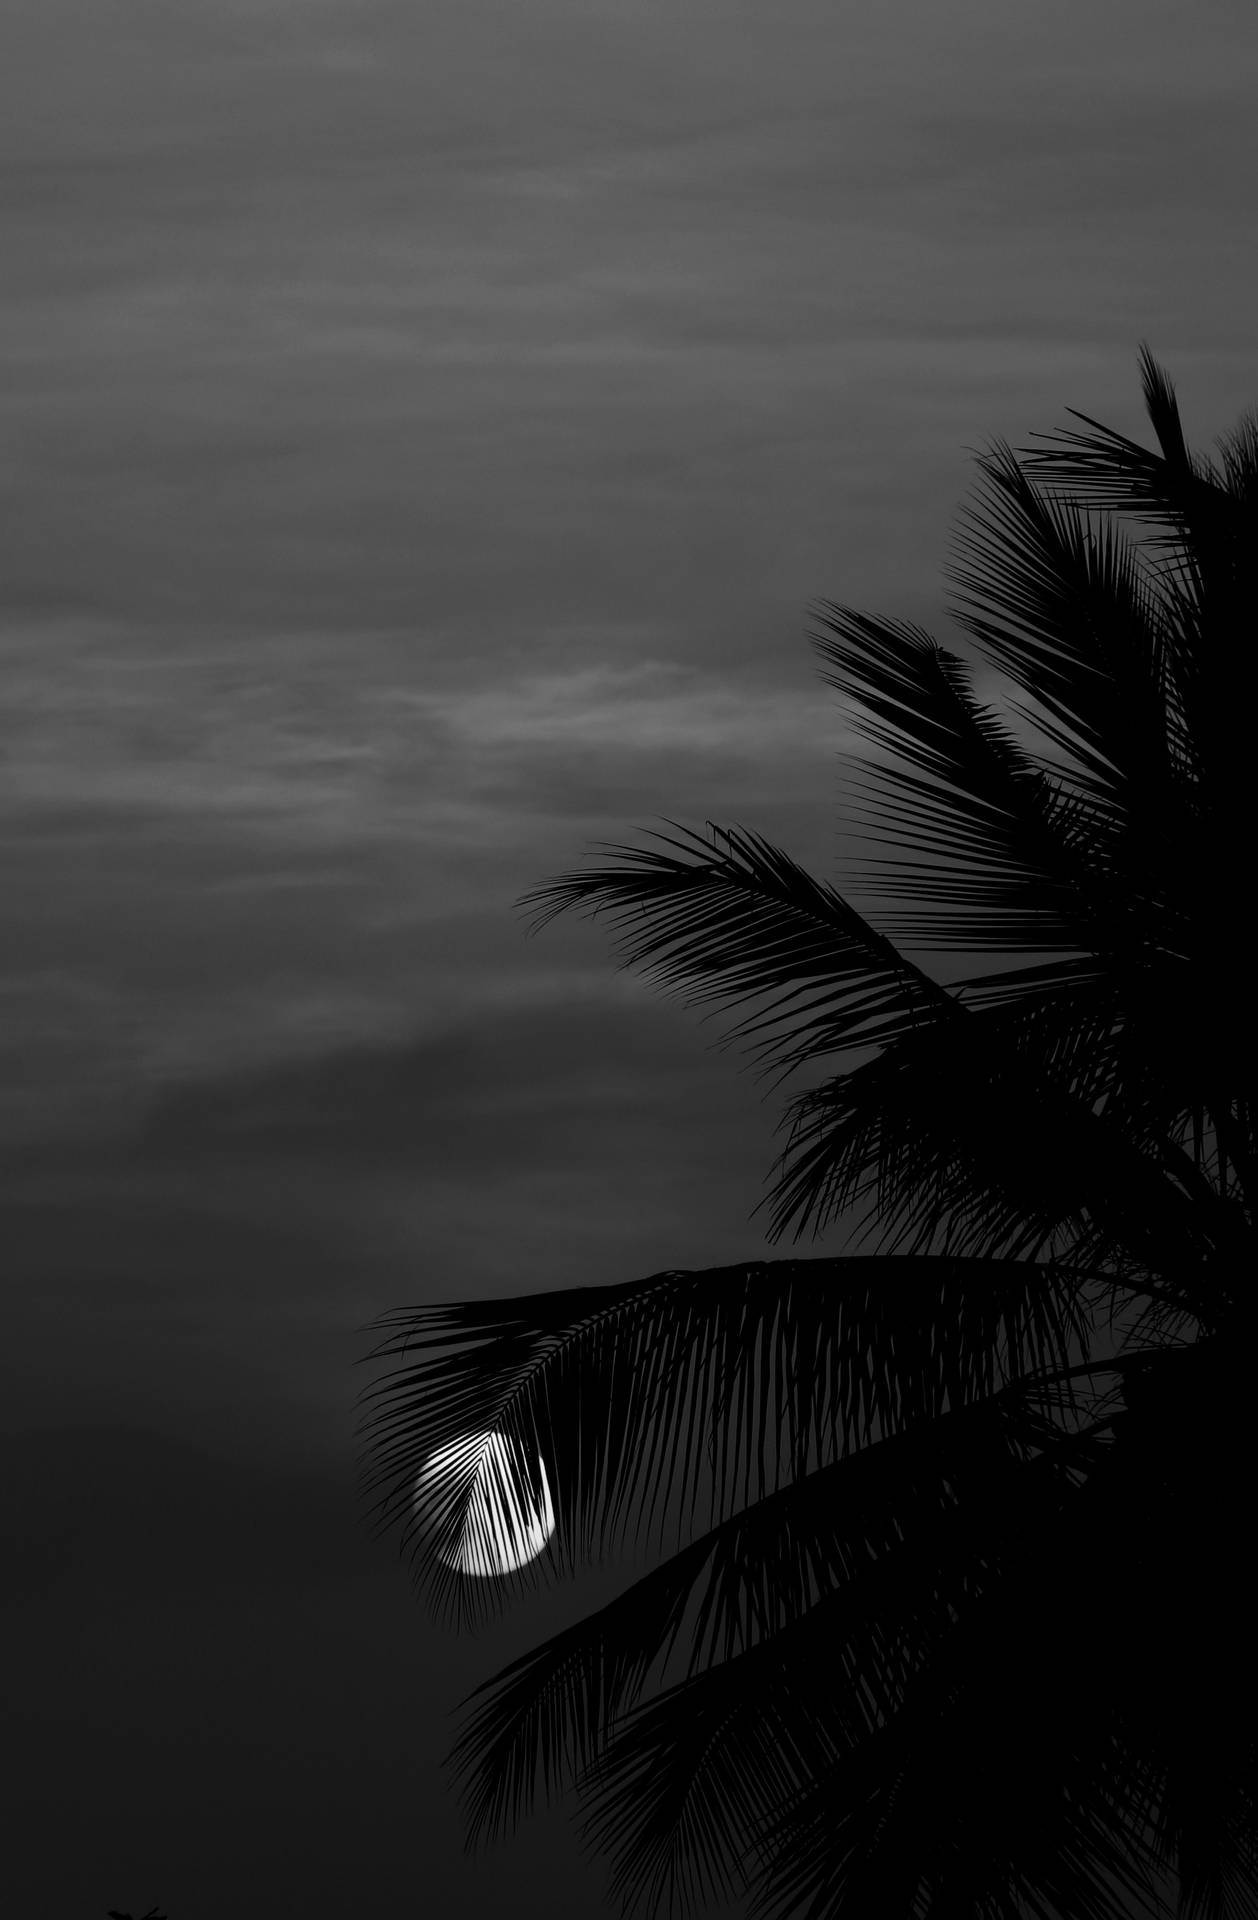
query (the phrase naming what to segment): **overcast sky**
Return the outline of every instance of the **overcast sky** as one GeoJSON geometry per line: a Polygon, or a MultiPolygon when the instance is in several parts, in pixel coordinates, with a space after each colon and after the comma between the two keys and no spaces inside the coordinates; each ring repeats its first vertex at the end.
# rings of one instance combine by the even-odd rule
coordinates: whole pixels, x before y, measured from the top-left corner
{"type": "Polygon", "coordinates": [[[606,840],[635,841],[666,818],[752,827],[828,878],[842,877],[836,769],[851,736],[806,639],[816,597],[919,622],[950,640],[940,569],[982,445],[1068,426],[1072,406],[1147,441],[1135,355],[1144,338],[1176,383],[1190,441],[1204,450],[1258,397],[1257,39],[1240,0],[948,0],[6,0],[0,43],[2,954],[0,1020],[5,1336],[0,1352],[9,1712],[20,1750],[19,1847],[5,1859],[6,1903],[33,1920],[162,1907],[175,1920],[244,1915],[594,1915],[604,1882],[559,1821],[468,1865],[438,1770],[461,1695],[575,1609],[557,1598],[471,1646],[435,1634],[387,1544],[365,1542],[353,1502],[352,1408],[370,1319],[405,1302],[605,1281],[768,1254],[761,1213],[780,1111],[721,1031],[617,968],[607,933],[568,915],[531,940],[514,901],[606,840]]]}

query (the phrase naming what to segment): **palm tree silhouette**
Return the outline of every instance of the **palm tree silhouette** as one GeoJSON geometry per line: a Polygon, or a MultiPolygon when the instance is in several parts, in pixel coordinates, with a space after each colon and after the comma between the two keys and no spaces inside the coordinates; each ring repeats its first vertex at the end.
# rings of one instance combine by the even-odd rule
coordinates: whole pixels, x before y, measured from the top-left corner
{"type": "Polygon", "coordinates": [[[368,1359],[412,1355],[364,1396],[365,1486],[379,1531],[401,1519],[413,1577],[440,1619],[476,1625],[525,1584],[571,1571],[635,1530],[679,1548],[611,1603],[553,1637],[482,1687],[452,1756],[474,1846],[568,1783],[584,1797],[586,1838],[612,1861],[611,1893],[650,1912],[753,1892],[752,1913],[891,1920],[909,1916],[1102,1920],[1168,1908],[1159,1881],[1175,1876],[1179,1915],[1208,1920],[1258,1912],[1258,1723],[1243,1504],[1253,1465],[1255,1034],[1242,868],[1251,817],[1258,430],[1252,417],[1220,443],[1221,467],[1188,454],[1171,382],[1142,345],[1143,394],[1160,455],[1097,424],[1019,459],[1003,441],[978,459],[990,496],[961,541],[956,622],[1021,697],[1002,713],[976,699],[967,662],[918,629],[826,603],[819,651],[875,756],[858,761],[863,821],[897,837],[897,858],[873,860],[879,924],[751,831],[713,826],[535,891],[542,923],[572,906],[611,913],[624,960],[695,1000],[768,1001],[723,1042],[786,1024],[763,1048],[782,1071],[835,1057],[836,1071],[791,1101],[769,1240],[851,1211],[873,1251],[659,1274],[623,1284],[399,1310],[368,1359]],[[534,1498],[545,1459],[558,1528],[545,1553],[505,1579],[478,1579],[441,1554],[469,1523],[470,1476],[448,1475],[444,1507],[417,1516],[407,1497],[424,1462],[461,1433],[507,1435],[517,1499],[534,1498]],[[919,963],[928,954],[970,956],[963,978],[919,963]],[[1139,546],[1112,515],[1160,529],[1139,546]]]}

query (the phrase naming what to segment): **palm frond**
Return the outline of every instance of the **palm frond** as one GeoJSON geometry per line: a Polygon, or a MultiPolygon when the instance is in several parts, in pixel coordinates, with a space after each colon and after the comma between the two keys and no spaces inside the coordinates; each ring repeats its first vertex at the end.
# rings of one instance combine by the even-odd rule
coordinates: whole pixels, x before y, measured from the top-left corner
{"type": "Polygon", "coordinates": [[[1232,497],[1251,513],[1258,507],[1258,409],[1248,408],[1235,429],[1218,437],[1217,442],[1227,488],[1232,497]]]}
{"type": "Polygon", "coordinates": [[[772,1641],[805,1617],[835,1644],[834,1635],[881,1620],[908,1579],[909,1557],[931,1592],[959,1535],[953,1511],[963,1497],[970,1502],[970,1530],[976,1497],[989,1503],[988,1522],[1011,1501],[1027,1507],[1045,1473],[1079,1472],[1083,1446],[1059,1419],[1064,1408],[1077,1406],[1070,1376],[1112,1373],[1104,1362],[1017,1378],[981,1401],[969,1402],[796,1477],[725,1520],[635,1583],[618,1598],[526,1655],[471,1697],[482,1700],[451,1756],[457,1773],[468,1780],[469,1846],[483,1833],[504,1833],[531,1807],[539,1777],[547,1790],[592,1775],[610,1733],[637,1703],[649,1675],[668,1664],[686,1621],[690,1620],[689,1677],[772,1641]],[[1020,1470],[1033,1457],[1046,1460],[1029,1478],[1020,1470]]]}
{"type": "Polygon", "coordinates": [[[1221,788],[1224,811],[1235,803],[1238,756],[1244,757],[1245,726],[1237,713],[1238,676],[1251,681],[1253,669],[1239,639],[1246,622],[1246,583],[1258,537],[1258,485],[1255,481],[1252,425],[1223,440],[1224,473],[1187,450],[1172,384],[1143,343],[1139,354],[1145,406],[1161,448],[1160,457],[1083,414],[1068,409],[1094,431],[1089,435],[1057,432],[1061,447],[1023,452],[1023,465],[1032,480],[1049,479],[1070,490],[1079,505],[1131,516],[1167,530],[1149,537],[1148,545],[1165,553],[1158,575],[1169,617],[1163,624],[1163,696],[1179,756],[1192,782],[1221,788]]]}
{"type": "MultiPolygon", "coordinates": [[[[702,858],[696,861],[631,847],[609,848],[624,855],[629,869],[578,870],[520,898],[544,903],[530,932],[572,907],[587,907],[593,919],[607,912],[614,927],[628,926],[619,943],[623,966],[643,966],[644,976],[681,990],[691,1005],[723,997],[735,1001],[772,994],[779,997],[780,1010],[738,1026],[719,1043],[721,1047],[789,1019],[798,1037],[790,1052],[779,1057],[780,1079],[805,1060],[841,1047],[879,1045],[926,1014],[958,1014],[946,989],[915,965],[831,887],[810,877],[789,856],[752,832],[707,826],[710,840],[677,826],[691,844],[658,833],[651,836],[702,858]]],[[[760,1052],[773,1051],[772,1038],[760,1052]]]]}
{"type": "Polygon", "coordinates": [[[1094,430],[1089,436],[1060,430],[1031,437],[1059,440],[1063,446],[1045,450],[1019,449],[1023,463],[1033,480],[1050,479],[1058,488],[1067,489],[1082,508],[1131,517],[1172,531],[1157,542],[1193,550],[1213,542],[1208,524],[1220,518],[1226,525],[1232,518],[1232,507],[1224,487],[1208,461],[1189,453],[1173,385],[1143,341],[1138,355],[1144,404],[1161,450],[1160,456],[1072,407],[1065,410],[1094,430]]]}
{"type": "Polygon", "coordinates": [[[366,1359],[416,1355],[359,1396],[369,1469],[361,1476],[378,1532],[400,1523],[413,1577],[438,1616],[478,1624],[526,1587],[601,1556],[616,1543],[681,1536],[701,1512],[720,1515],[760,1497],[811,1456],[825,1460],[990,1393],[1007,1381],[1067,1368],[1090,1349],[1093,1309],[1083,1297],[1094,1275],[1020,1261],[954,1261],[853,1255],[662,1273],[625,1285],[395,1311],[378,1323],[391,1331],[366,1359]],[[416,1513],[414,1494],[433,1458],[463,1439],[500,1434],[516,1467],[513,1489],[525,1512],[537,1500],[540,1459],[553,1501],[556,1536],[543,1555],[491,1581],[449,1563],[449,1549],[466,1536],[479,1456],[469,1447],[464,1471],[450,1471],[440,1506],[416,1513]]]}
{"type": "MultiPolygon", "coordinates": [[[[1045,1060],[1026,1057],[1026,1046],[992,1064],[1009,1035],[980,1033],[955,988],[943,987],[909,960],[832,889],[805,876],[793,861],[754,835],[709,827],[712,843],[691,837],[705,858],[692,862],[669,855],[623,847],[632,870],[606,869],[568,875],[530,897],[548,903],[539,925],[575,904],[629,926],[620,943],[624,964],[639,964],[698,1001],[778,994],[779,1006],[734,1028],[720,1045],[792,1022],[790,1046],[772,1031],[757,1050],[779,1077],[828,1053],[874,1047],[878,1058],[796,1098],[782,1123],[791,1128],[779,1183],[760,1205],[774,1207],[771,1240],[798,1216],[797,1241],[811,1219],[818,1233],[838,1211],[873,1195],[882,1217],[913,1197],[893,1172],[897,1165],[911,1177],[925,1213],[913,1223],[919,1246],[925,1218],[937,1224],[963,1186],[972,1203],[961,1250],[972,1250],[992,1231],[997,1250],[1018,1257],[1038,1257],[1055,1233],[1080,1229],[1079,1205],[1059,1183],[1050,1213],[1013,1203],[1028,1181],[1009,1162],[1009,1101],[1034,1120],[1034,1183],[1043,1195],[1064,1161],[1084,1171],[1094,1188],[1102,1168],[1130,1190],[1126,1213],[1134,1219],[1150,1203],[1160,1216],[1172,1202],[1156,1179],[1093,1114],[1059,1096],[1052,1104],[1052,1124],[1041,1100],[1045,1060]],[[945,1159],[919,1153],[923,1128],[918,1125],[876,1182],[864,1177],[877,1161],[887,1129],[843,1132],[843,1114],[875,1105],[883,1090],[919,1082],[940,1095],[920,1113],[936,1132],[944,1120],[945,1159]],[[971,1150],[983,1133],[1004,1163],[993,1182],[974,1150],[956,1160],[954,1108],[971,1122],[971,1150]],[[824,1138],[789,1167],[789,1156],[820,1130],[824,1138]]],[[[1114,986],[1113,956],[1108,974],[1093,978],[1093,1009],[1114,986]]],[[[1085,1029],[1089,1046],[1105,1037],[1092,1018],[1085,1029]]],[[[1122,1003],[1110,994],[1110,1021],[1121,1019],[1122,1003]]],[[[1046,1031],[1048,1010],[1031,1012],[1046,1031]]]]}
{"type": "Polygon", "coordinates": [[[874,1223],[894,1222],[883,1246],[1032,1259],[1059,1252],[1095,1224],[1107,1230],[1107,1260],[1133,1254],[1191,1269],[1206,1250],[1208,1221],[1189,1199],[1205,1197],[1205,1184],[1185,1153],[1155,1131],[1168,1099],[1155,1077],[1141,1107],[1132,1088],[1127,1108],[1103,1106],[1122,1050],[1115,1044],[1107,982],[1085,982],[1072,992],[993,1004],[959,1029],[939,1020],[898,1037],[874,1057],[791,1099],[781,1124],[790,1129],[778,1181],[758,1206],[773,1207],[770,1237],[777,1239],[795,1219],[797,1241],[809,1221],[820,1234],[832,1220],[860,1206],[874,1223]]]}
{"type": "Polygon", "coordinates": [[[963,509],[959,517],[974,532],[957,536],[956,548],[966,562],[945,566],[943,575],[961,590],[953,599],[957,624],[979,641],[985,652],[1036,704],[1015,709],[1067,754],[1066,770],[1081,790],[1125,821],[1144,803],[1164,808],[1173,776],[1162,687],[1166,620],[1128,542],[1110,526],[1095,530],[1073,501],[1060,500],[1034,486],[1006,442],[976,462],[988,483],[988,500],[979,510],[963,509]]]}
{"type": "Polygon", "coordinates": [[[993,1528],[998,1553],[1019,1536],[1023,1547],[957,1616],[929,1663],[918,1668],[897,1716],[819,1766],[770,1817],[759,1834],[765,1871],[754,1911],[831,1913],[877,1906],[885,1914],[1009,1912],[1011,1895],[1036,1896],[1037,1913],[1128,1915],[1116,1893],[1162,1907],[1155,1880],[1173,1862],[1181,1875],[1181,1913],[1209,1911],[1222,1886],[1252,1898],[1254,1731],[1248,1708],[1256,1676],[1238,1542],[1219,1532],[1229,1504],[1218,1470],[1240,1438],[1244,1414],[1235,1390],[1246,1369],[1227,1343],[1210,1340],[1168,1353],[1116,1360],[1128,1409],[1099,1422],[1115,1433],[1064,1500],[1019,1529],[993,1528]],[[1162,1536],[1182,1534],[1168,1566],[1162,1536]],[[1167,1430],[1171,1406],[1182,1424],[1178,1435],[1167,1430]]]}
{"type": "Polygon", "coordinates": [[[913,1706],[856,1748],[812,1768],[805,1786],[761,1830],[752,1914],[756,1920],[823,1920],[832,1915],[875,1911],[891,1920],[921,1920],[942,1913],[985,1920],[1133,1920],[1136,1913],[1168,1917],[1155,1854],[1136,1816],[1139,1748],[1108,1727],[1097,1727],[1095,1703],[1082,1701],[1084,1714],[1054,1719],[1052,1710],[1070,1715],[1071,1691],[1040,1708],[1018,1690],[1026,1725],[1023,1740],[1002,1739],[990,1723],[979,1723],[964,1699],[939,1700],[925,1673],[913,1706]],[[1027,1743],[1045,1725],[1050,1729],[1051,1756],[1027,1754],[1027,1743]]]}
{"type": "MultiPolygon", "coordinates": [[[[621,1721],[581,1783],[590,1804],[585,1830],[614,1861],[613,1896],[657,1910],[672,1895],[693,1899],[700,1890],[686,1875],[703,1873],[712,1891],[729,1892],[720,1871],[755,1854],[760,1830],[797,1797],[803,1783],[847,1753],[863,1771],[877,1765],[881,1733],[904,1713],[962,1619],[1036,1542],[1059,1522],[1070,1488],[1098,1459],[1100,1426],[1069,1436],[1042,1426],[1029,1453],[1030,1430],[991,1403],[939,1421],[935,1458],[922,1430],[872,1448],[831,1470],[835,1491],[815,1486],[815,1529],[845,1542],[837,1576],[805,1612],[795,1610],[752,1647],[707,1665],[621,1721]]],[[[1049,1622],[1037,1615],[1033,1636],[1036,1658],[1052,1653],[1049,1622]]],[[[927,1714],[915,1723],[914,1738],[936,1737],[927,1714]]]]}
{"type": "Polygon", "coordinates": [[[1003,725],[972,698],[965,664],[918,630],[824,603],[828,635],[814,636],[814,646],[836,671],[821,675],[847,699],[858,701],[865,714],[851,717],[854,729],[895,757],[891,766],[872,766],[863,788],[877,798],[867,817],[879,830],[918,858],[870,861],[879,898],[910,897],[922,907],[943,902],[946,914],[916,914],[907,924],[912,934],[977,953],[988,950],[1089,952],[1127,944],[1127,930],[1117,917],[1111,870],[1097,865],[1094,847],[1106,850],[1115,833],[1091,835],[1083,859],[1078,837],[1066,833],[1047,778],[1003,725]]]}

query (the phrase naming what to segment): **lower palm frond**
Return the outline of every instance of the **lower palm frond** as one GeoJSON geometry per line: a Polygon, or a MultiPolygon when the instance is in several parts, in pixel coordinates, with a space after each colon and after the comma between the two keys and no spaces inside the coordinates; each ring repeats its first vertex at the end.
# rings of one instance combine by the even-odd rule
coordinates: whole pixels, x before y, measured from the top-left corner
{"type": "MultiPolygon", "coordinates": [[[[1121,1413],[1018,1464],[989,1448],[968,1481],[951,1460],[941,1471],[933,1511],[902,1515],[901,1540],[846,1570],[810,1611],[751,1649],[669,1689],[621,1723],[583,1783],[594,1799],[586,1830],[614,1862],[613,1891],[629,1908],[730,1885],[729,1863],[741,1859],[764,1907],[785,1913],[1012,1914],[1011,1894],[1026,1885],[1058,1899],[1058,1913],[1129,1919],[1110,1882],[1146,1888],[1157,1867],[1138,1759],[1151,1751],[1151,1729],[1125,1706],[1146,1696],[1149,1599],[1134,1576],[1129,1473],[1114,1473],[1115,1444],[1100,1437],[1121,1413]]],[[[1162,1736],[1163,1776],[1153,1784],[1153,1813],[1164,1816],[1212,1719],[1244,1731],[1246,1706],[1185,1696],[1173,1739],[1162,1736]]],[[[1219,1821],[1199,1838],[1212,1862],[1227,1856],[1219,1821]]],[[[848,1463],[854,1488],[864,1459],[848,1463]]],[[[897,1484],[890,1462],[881,1491],[897,1484]]]]}
{"type": "Polygon", "coordinates": [[[678,1727],[703,1698],[717,1718],[754,1716],[772,1703],[747,1676],[758,1673],[772,1694],[782,1659],[798,1639],[814,1662],[836,1658],[854,1638],[888,1635],[900,1608],[908,1607],[918,1634],[931,1629],[943,1583],[961,1592],[975,1547],[987,1548],[1011,1505],[1030,1517],[1059,1496],[1059,1482],[1084,1470],[1096,1447],[1097,1422],[1080,1435],[1038,1403],[1063,1399],[1064,1373],[1016,1381],[985,1400],[917,1422],[892,1437],[806,1472],[724,1520],[604,1607],[513,1664],[490,1685],[455,1750],[456,1768],[469,1778],[470,1835],[502,1831],[530,1806],[539,1774],[547,1785],[589,1776],[602,1761],[608,1734],[637,1704],[649,1674],[667,1667],[686,1628],[688,1679],[678,1727]]]}
{"type": "Polygon", "coordinates": [[[761,1834],[762,1890],[757,1913],[1013,1914],[1033,1889],[1036,1913],[1127,1920],[1130,1896],[1165,1907],[1155,1885],[1170,1866],[1180,1877],[1180,1916],[1214,1920],[1253,1909],[1255,1678],[1240,1542],[1221,1525],[1232,1502],[1219,1480],[1241,1425],[1235,1403],[1222,1400],[1235,1364],[1214,1345],[1146,1363],[1188,1421],[1208,1403],[1215,1411],[1194,1446],[1170,1454],[1164,1420],[1151,1418],[1147,1401],[1110,1422],[1118,1436],[1072,1495],[1021,1532],[1026,1548],[961,1616],[896,1715],[874,1738],[816,1770],[761,1834]],[[1237,1905],[1216,1904],[1224,1886],[1237,1905]]]}
{"type": "Polygon", "coordinates": [[[385,1316],[391,1334],[367,1358],[415,1355],[361,1396],[370,1467],[363,1480],[380,1530],[400,1522],[413,1574],[439,1614],[477,1621],[503,1603],[511,1588],[600,1555],[616,1540],[682,1536],[704,1510],[712,1517],[758,1498],[811,1457],[822,1461],[989,1395],[1009,1381],[1062,1371],[1090,1353],[1094,1288],[1115,1290],[1105,1274],[1031,1261],[841,1256],[662,1273],[628,1285],[414,1309],[385,1316]],[[501,1580],[485,1581],[448,1563],[442,1549],[464,1533],[475,1490],[472,1465],[449,1470],[440,1501],[417,1513],[414,1496],[433,1459],[464,1436],[502,1435],[523,1504],[536,1496],[537,1460],[543,1460],[555,1513],[555,1542],[544,1558],[501,1580]]]}

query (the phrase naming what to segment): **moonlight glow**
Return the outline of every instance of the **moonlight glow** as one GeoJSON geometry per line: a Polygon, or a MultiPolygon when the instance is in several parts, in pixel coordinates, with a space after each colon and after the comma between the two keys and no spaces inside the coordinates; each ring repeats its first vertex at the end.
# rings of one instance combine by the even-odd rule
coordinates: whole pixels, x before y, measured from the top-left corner
{"type": "Polygon", "coordinates": [[[446,1565],[475,1576],[502,1576],[524,1565],[541,1553],[554,1530],[554,1513],[544,1463],[539,1459],[542,1503],[531,1500],[522,1506],[512,1486],[508,1469],[508,1447],[504,1436],[494,1431],[462,1439],[435,1452],[418,1478],[414,1500],[416,1512],[431,1513],[434,1500],[474,1462],[473,1489],[462,1533],[454,1550],[440,1549],[437,1556],[446,1565]]]}

